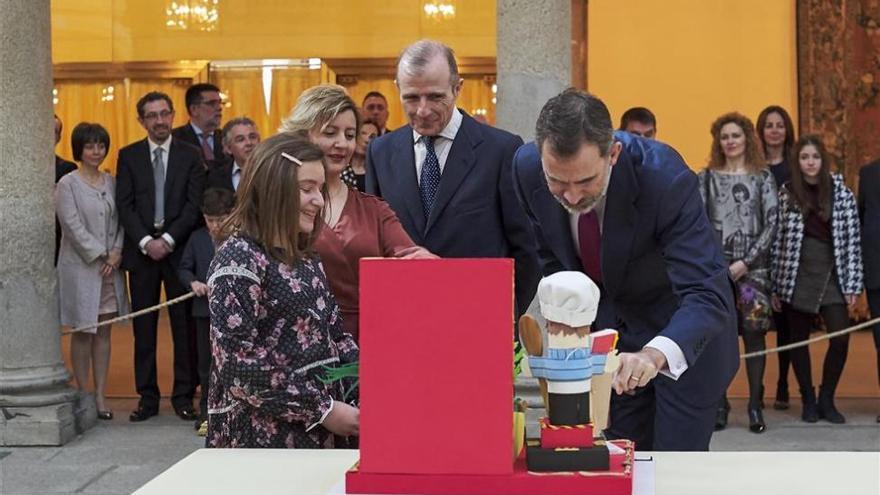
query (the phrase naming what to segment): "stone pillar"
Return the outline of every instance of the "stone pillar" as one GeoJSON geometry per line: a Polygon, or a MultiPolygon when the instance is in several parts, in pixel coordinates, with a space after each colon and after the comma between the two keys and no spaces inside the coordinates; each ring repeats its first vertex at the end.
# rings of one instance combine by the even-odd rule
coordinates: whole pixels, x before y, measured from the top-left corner
{"type": "Polygon", "coordinates": [[[519,135],[526,141],[533,139],[536,119],[545,102],[572,84],[572,0],[497,0],[497,93],[496,120],[499,127],[519,135]]]}
{"type": "Polygon", "coordinates": [[[83,399],[67,385],[69,377],[61,358],[56,279],[53,263],[54,245],[53,205],[52,198],[54,172],[51,44],[50,39],[50,0],[0,0],[0,326],[0,445],[60,445],[70,440],[80,431],[94,422],[94,406],[85,406],[91,398],[83,399]]]}

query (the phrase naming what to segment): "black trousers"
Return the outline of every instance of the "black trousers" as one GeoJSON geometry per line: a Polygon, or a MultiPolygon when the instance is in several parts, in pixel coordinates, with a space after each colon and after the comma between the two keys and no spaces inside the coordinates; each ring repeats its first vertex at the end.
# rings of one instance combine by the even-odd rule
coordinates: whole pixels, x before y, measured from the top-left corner
{"type": "MultiPolygon", "coordinates": [[[[791,343],[791,336],[787,319],[784,313],[773,311],[774,326],[777,333],[777,348],[791,343]]],[[[777,353],[778,358],[779,374],[777,389],[788,390],[788,374],[790,367],[790,351],[782,351],[777,353]]]]}
{"type": "MultiPolygon", "coordinates": [[[[152,312],[133,319],[135,382],[141,405],[148,408],[158,408],[161,395],[158,387],[156,357],[158,312],[152,312]]],[[[175,304],[168,308],[173,344],[173,364],[174,374],[171,401],[175,408],[191,406],[196,383],[191,369],[188,321],[189,316],[185,304],[175,304]]],[[[153,306],[160,302],[160,289],[164,283],[167,298],[171,299],[183,295],[185,291],[176,274],[176,270],[169,260],[165,259],[129,272],[129,284],[133,311],[153,306]]]]}
{"type": "Polygon", "coordinates": [[[198,358],[198,373],[200,388],[200,412],[202,421],[207,419],[207,401],[209,386],[209,379],[212,356],[210,337],[210,318],[204,317],[193,317],[196,329],[197,350],[198,358]]]}
{"type": "MultiPolygon", "coordinates": [[[[848,352],[849,334],[830,339],[823,366],[822,387],[833,396],[846,362],[848,352]]],[[[798,342],[808,339],[810,332],[814,326],[816,315],[799,311],[786,304],[784,309],[786,313],[793,342],[798,342]]],[[[790,351],[791,362],[801,391],[813,389],[810,359],[808,345],[790,351]]],[[[819,312],[829,333],[844,329],[849,326],[850,322],[847,307],[843,304],[828,304],[820,307],[819,312]]]]}

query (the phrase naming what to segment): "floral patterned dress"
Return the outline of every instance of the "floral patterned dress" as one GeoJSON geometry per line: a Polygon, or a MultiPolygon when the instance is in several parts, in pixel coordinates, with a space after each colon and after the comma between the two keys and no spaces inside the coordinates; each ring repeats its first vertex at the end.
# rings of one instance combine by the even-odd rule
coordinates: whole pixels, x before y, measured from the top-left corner
{"type": "Polygon", "coordinates": [[[208,402],[209,421],[206,443],[208,447],[239,448],[333,448],[334,436],[320,425],[330,411],[334,400],[342,401],[347,384],[339,382],[327,386],[319,380],[325,368],[358,360],[358,349],[350,334],[344,333],[337,303],[329,288],[323,268],[317,257],[310,257],[290,266],[271,258],[259,244],[246,236],[234,234],[217,251],[209,272],[209,302],[211,317],[211,340],[213,360],[211,369],[208,402]]]}

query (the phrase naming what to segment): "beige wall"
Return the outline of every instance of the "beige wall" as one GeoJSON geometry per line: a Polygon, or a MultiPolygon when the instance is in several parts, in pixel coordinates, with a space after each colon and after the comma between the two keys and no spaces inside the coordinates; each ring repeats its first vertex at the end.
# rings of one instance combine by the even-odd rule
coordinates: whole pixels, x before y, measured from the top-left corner
{"type": "Polygon", "coordinates": [[[708,157],[711,141],[709,127],[716,117],[728,111],[740,111],[754,121],[761,109],[770,104],[778,104],[786,108],[797,123],[796,31],[795,0],[590,0],[588,22],[588,88],[608,104],[616,126],[622,113],[631,106],[646,106],[656,113],[658,121],[658,138],[675,146],[693,168],[703,168],[708,157]]]}

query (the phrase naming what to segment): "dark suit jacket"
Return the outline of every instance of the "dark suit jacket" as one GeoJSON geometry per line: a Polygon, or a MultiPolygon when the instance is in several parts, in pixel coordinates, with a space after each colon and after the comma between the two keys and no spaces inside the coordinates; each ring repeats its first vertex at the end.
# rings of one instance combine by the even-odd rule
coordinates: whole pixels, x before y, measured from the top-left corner
{"type": "Polygon", "coordinates": [[[212,188],[217,188],[226,189],[235,192],[232,180],[232,169],[235,161],[231,158],[224,161],[214,161],[208,165],[206,180],[206,185],[205,189],[212,188]]]}
{"type": "MultiPolygon", "coordinates": [[[[194,232],[190,237],[183,251],[178,270],[178,276],[186,291],[191,290],[191,282],[196,281],[206,283],[208,269],[215,253],[214,245],[207,228],[203,227],[194,232]]],[[[209,318],[209,311],[207,297],[203,296],[193,298],[192,313],[194,317],[209,318]]]]}
{"type": "Polygon", "coordinates": [[[880,159],[861,168],[860,173],[858,203],[862,229],[862,251],[864,268],[865,286],[869,289],[880,289],[880,159]]]}
{"type": "MultiPolygon", "coordinates": [[[[601,254],[604,287],[596,322],[596,328],[614,328],[620,331],[621,352],[636,352],[657,334],[668,337],[681,347],[689,368],[674,385],[695,403],[707,406],[720,399],[738,368],[738,353],[735,304],[727,267],[705,213],[696,176],[673,149],[664,144],[617,132],[614,138],[624,144],[623,151],[612,171],[604,212],[601,254]]],[[[564,270],[583,271],[582,264],[573,242],[568,213],[552,196],[548,188],[537,148],[533,142],[519,148],[514,159],[514,171],[517,191],[536,232],[544,275],[564,270]]]]}
{"type": "Polygon", "coordinates": [[[462,124],[452,144],[442,175],[430,218],[425,219],[415,168],[412,128],[408,125],[372,141],[367,151],[366,192],[383,197],[397,214],[403,227],[415,243],[442,257],[510,257],[515,259],[515,289],[518,314],[524,313],[533,298],[540,276],[535,249],[535,241],[527,218],[516,198],[512,179],[511,159],[522,140],[513,134],[478,123],[464,114],[462,124]]]}
{"type": "MultiPolygon", "coordinates": [[[[172,130],[172,137],[193,146],[198,150],[203,161],[207,164],[208,160],[204,155],[198,136],[189,122],[172,130]]],[[[222,141],[222,131],[218,129],[213,132],[213,139],[214,143],[213,147],[214,161],[223,161],[226,156],[223,150],[222,141]]]]}
{"type": "MultiPolygon", "coordinates": [[[[120,220],[125,232],[122,266],[128,270],[138,270],[154,262],[142,253],[138,245],[142,238],[152,234],[155,203],[155,189],[148,141],[144,139],[131,144],[119,150],[117,165],[117,206],[120,220]]],[[[171,264],[176,266],[189,237],[201,220],[199,205],[204,185],[204,170],[199,153],[190,146],[171,138],[165,184],[165,212],[164,231],[175,240],[175,247],[170,257],[171,264]]]]}

